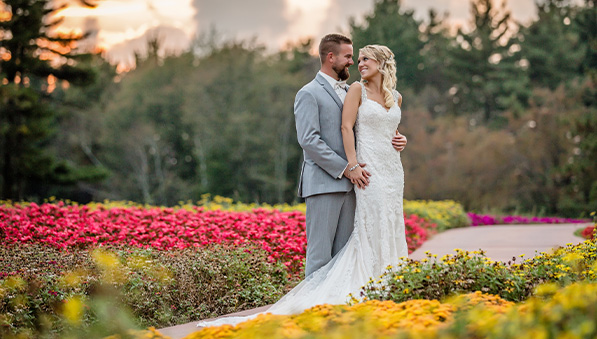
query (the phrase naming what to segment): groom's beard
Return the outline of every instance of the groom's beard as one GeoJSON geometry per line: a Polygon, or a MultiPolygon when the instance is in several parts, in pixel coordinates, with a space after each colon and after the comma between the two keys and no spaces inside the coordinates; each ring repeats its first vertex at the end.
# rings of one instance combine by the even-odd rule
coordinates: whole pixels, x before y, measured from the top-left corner
{"type": "Polygon", "coordinates": [[[349,65],[342,65],[336,66],[335,64],[332,68],[337,74],[339,78],[339,79],[343,81],[348,79],[350,75],[348,68],[349,65]]]}

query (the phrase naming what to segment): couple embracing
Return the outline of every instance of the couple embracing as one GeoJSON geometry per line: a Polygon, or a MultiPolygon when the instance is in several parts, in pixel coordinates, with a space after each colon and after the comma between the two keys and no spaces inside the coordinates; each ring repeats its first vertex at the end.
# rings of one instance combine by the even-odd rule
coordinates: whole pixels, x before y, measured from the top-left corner
{"type": "MultiPolygon", "coordinates": [[[[305,279],[269,309],[266,313],[283,314],[295,314],[318,304],[342,304],[347,302],[349,294],[357,294],[363,285],[382,274],[387,266],[399,264],[402,257],[408,256],[403,213],[403,199],[404,177],[400,154],[407,141],[397,130],[401,117],[401,96],[396,90],[396,67],[393,53],[386,46],[368,45],[359,50],[357,66],[362,80],[347,87],[345,80],[349,77],[348,67],[354,64],[352,40],[340,34],[328,34],[320,41],[319,52],[322,66],[315,79],[303,87],[297,94],[294,107],[298,140],[303,150],[304,159],[299,184],[299,195],[306,200],[307,209],[306,213],[307,249],[305,279]]],[[[198,325],[207,326],[238,323],[253,317],[229,317],[198,325]]]]}

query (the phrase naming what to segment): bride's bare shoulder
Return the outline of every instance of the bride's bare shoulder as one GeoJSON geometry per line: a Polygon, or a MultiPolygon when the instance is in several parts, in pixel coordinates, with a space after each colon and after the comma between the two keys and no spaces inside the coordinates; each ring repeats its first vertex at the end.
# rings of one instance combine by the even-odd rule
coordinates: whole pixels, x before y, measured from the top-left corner
{"type": "Polygon", "coordinates": [[[349,88],[349,92],[351,90],[361,90],[362,83],[360,81],[356,81],[352,83],[349,88]]]}
{"type": "Polygon", "coordinates": [[[360,98],[362,89],[362,83],[358,82],[360,81],[356,81],[352,83],[349,88],[348,91],[347,95],[358,95],[360,98]]]}

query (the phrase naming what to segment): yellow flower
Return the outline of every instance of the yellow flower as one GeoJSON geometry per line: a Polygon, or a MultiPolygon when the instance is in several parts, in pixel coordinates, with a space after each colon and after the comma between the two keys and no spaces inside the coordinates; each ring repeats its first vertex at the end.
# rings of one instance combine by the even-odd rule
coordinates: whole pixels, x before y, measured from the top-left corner
{"type": "Polygon", "coordinates": [[[565,261],[563,262],[571,263],[575,263],[579,260],[583,259],[583,256],[580,254],[576,252],[573,252],[566,255],[562,258],[565,261]]]}
{"type": "Polygon", "coordinates": [[[74,325],[80,325],[83,311],[83,304],[82,300],[80,296],[75,296],[68,299],[64,305],[63,312],[64,316],[68,322],[74,325]]]}
{"type": "Polygon", "coordinates": [[[63,276],[60,278],[59,283],[61,286],[68,288],[73,288],[78,286],[85,280],[86,276],[87,275],[85,271],[81,270],[77,270],[77,271],[67,273],[63,276]]]}
{"type": "Polygon", "coordinates": [[[93,251],[92,256],[95,262],[98,266],[103,269],[107,269],[114,268],[119,265],[119,261],[117,256],[115,254],[111,253],[105,251],[100,249],[97,249],[93,251]]]}
{"type": "Polygon", "coordinates": [[[25,281],[21,278],[17,276],[12,276],[10,277],[4,281],[4,286],[9,290],[19,290],[24,289],[26,285],[25,281]]]}

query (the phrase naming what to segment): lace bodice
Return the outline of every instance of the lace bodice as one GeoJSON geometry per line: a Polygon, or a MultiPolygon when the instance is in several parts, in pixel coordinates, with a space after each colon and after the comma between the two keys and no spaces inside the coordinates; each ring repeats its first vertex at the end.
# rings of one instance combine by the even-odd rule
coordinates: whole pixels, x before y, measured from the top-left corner
{"type": "Polygon", "coordinates": [[[396,103],[399,95],[398,92],[394,91],[395,104],[389,109],[377,102],[367,98],[366,90],[364,84],[361,84],[362,91],[361,102],[358,112],[355,129],[357,144],[357,158],[359,155],[367,157],[369,152],[373,152],[379,155],[383,160],[384,155],[396,156],[396,152],[390,142],[396,131],[401,119],[401,110],[396,103]]]}

